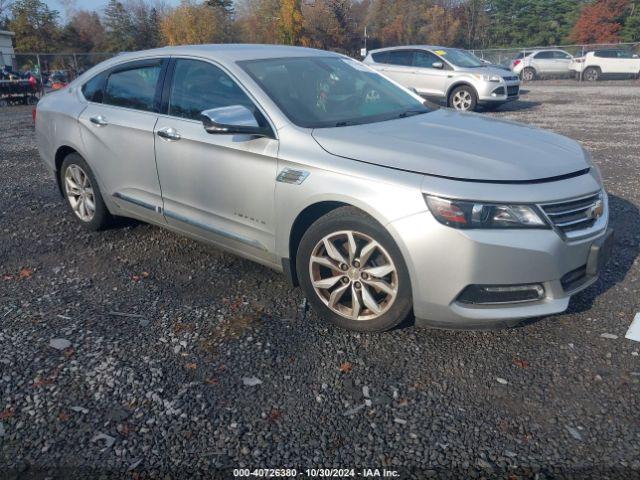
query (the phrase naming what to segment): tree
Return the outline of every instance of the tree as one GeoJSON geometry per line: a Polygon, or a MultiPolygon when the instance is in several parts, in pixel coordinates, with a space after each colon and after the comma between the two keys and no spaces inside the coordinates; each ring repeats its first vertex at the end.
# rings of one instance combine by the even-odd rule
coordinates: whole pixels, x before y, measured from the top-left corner
{"type": "Polygon", "coordinates": [[[57,11],[49,9],[46,4],[39,0],[16,0],[11,7],[12,17],[8,25],[9,29],[15,32],[15,49],[19,52],[50,52],[56,50],[56,43],[58,39],[58,20],[59,14],[57,11]]]}
{"type": "Polygon", "coordinates": [[[237,4],[237,10],[236,23],[240,41],[250,43],[264,43],[275,44],[281,41],[279,28],[280,16],[280,4],[279,0],[243,0],[237,4]]]}
{"type": "Polygon", "coordinates": [[[299,43],[303,25],[303,17],[301,7],[301,0],[281,0],[279,23],[280,38],[282,43],[289,45],[295,45],[299,43]]]}
{"type": "Polygon", "coordinates": [[[628,7],[628,13],[624,19],[623,28],[621,32],[621,39],[625,42],[640,42],[640,0],[634,0],[628,7]]]}
{"type": "Polygon", "coordinates": [[[105,9],[104,18],[104,24],[106,32],[106,46],[109,51],[117,52],[124,51],[132,51],[135,47],[135,33],[133,20],[131,15],[119,0],[110,0],[105,9]]]}
{"type": "Polygon", "coordinates": [[[625,12],[629,6],[630,0],[599,0],[594,3],[583,8],[580,16],[573,28],[571,36],[574,41],[582,43],[608,43],[619,42],[621,38],[622,22],[625,12]]]}
{"type": "Polygon", "coordinates": [[[161,23],[161,28],[165,41],[170,45],[190,44],[219,43],[225,41],[225,35],[224,26],[220,18],[212,8],[205,4],[198,4],[191,0],[183,0],[181,4],[164,18],[161,23]]]}
{"type": "Polygon", "coordinates": [[[76,11],[62,30],[60,38],[60,49],[72,52],[82,52],[101,51],[106,49],[105,44],[105,30],[100,18],[96,12],[90,12],[85,9],[76,11]]]}
{"type": "Polygon", "coordinates": [[[316,0],[315,2],[305,4],[303,8],[304,18],[304,30],[302,42],[304,45],[323,49],[336,50],[346,53],[352,53],[358,49],[360,38],[356,29],[358,23],[364,26],[363,11],[355,9],[353,0],[316,0]]]}

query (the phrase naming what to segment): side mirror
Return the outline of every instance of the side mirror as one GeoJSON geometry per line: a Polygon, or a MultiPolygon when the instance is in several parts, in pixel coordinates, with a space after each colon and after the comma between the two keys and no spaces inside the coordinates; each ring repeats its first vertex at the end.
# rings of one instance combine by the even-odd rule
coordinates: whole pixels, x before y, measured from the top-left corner
{"type": "Polygon", "coordinates": [[[438,69],[442,69],[444,68],[444,64],[441,62],[436,62],[432,63],[432,68],[438,69]]]}
{"type": "Polygon", "coordinates": [[[209,109],[201,112],[201,120],[206,131],[212,134],[243,134],[259,136],[271,136],[270,130],[260,126],[254,114],[247,107],[240,105],[234,105],[232,106],[209,109]]]}

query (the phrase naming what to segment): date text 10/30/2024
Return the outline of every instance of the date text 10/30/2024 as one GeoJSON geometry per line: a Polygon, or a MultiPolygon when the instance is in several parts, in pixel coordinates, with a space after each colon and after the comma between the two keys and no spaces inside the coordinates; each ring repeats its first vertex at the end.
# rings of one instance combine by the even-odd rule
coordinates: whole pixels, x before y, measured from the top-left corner
{"type": "Polygon", "coordinates": [[[354,469],[350,468],[344,469],[323,469],[325,468],[299,470],[295,469],[277,469],[259,468],[257,469],[233,469],[233,476],[237,478],[248,477],[276,478],[279,477],[290,478],[299,476],[303,478],[395,478],[399,477],[399,472],[394,470],[371,468],[354,469]]]}

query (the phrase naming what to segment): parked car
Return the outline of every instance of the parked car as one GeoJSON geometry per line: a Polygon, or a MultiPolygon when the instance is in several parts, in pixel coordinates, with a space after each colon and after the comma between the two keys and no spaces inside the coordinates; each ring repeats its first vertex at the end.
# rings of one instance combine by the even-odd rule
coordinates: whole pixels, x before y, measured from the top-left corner
{"type": "Polygon", "coordinates": [[[608,225],[608,202],[601,177],[589,154],[576,142],[556,134],[514,123],[442,109],[428,110],[422,98],[361,63],[340,54],[296,47],[237,45],[196,45],[143,51],[117,56],[87,71],[64,90],[45,95],[37,105],[36,128],[38,149],[76,220],[87,229],[98,230],[108,225],[114,215],[132,217],[211,243],[285,273],[293,284],[299,284],[320,316],[342,327],[366,332],[390,329],[413,313],[418,324],[454,328],[514,325],[526,318],[560,313],[568,307],[570,296],[595,282],[607,257],[612,237],[608,225]]]}
{"type": "Polygon", "coordinates": [[[531,81],[537,78],[542,77],[569,76],[570,70],[570,64],[573,58],[570,54],[565,51],[556,49],[544,49],[544,50],[522,51],[513,60],[511,66],[511,70],[518,75],[525,81],[531,81]]]}
{"type": "Polygon", "coordinates": [[[422,96],[446,101],[447,106],[461,111],[473,111],[481,104],[489,109],[496,108],[502,104],[519,98],[519,78],[503,69],[487,65],[476,56],[464,50],[434,46],[408,46],[379,49],[370,51],[363,62],[405,87],[413,89],[422,96]]]}
{"type": "Polygon", "coordinates": [[[640,76],[640,57],[636,54],[629,51],[617,49],[609,49],[607,50],[597,50],[587,53],[582,57],[575,58],[570,65],[570,71],[577,77],[589,81],[596,81],[605,77],[626,76],[640,76]]]}

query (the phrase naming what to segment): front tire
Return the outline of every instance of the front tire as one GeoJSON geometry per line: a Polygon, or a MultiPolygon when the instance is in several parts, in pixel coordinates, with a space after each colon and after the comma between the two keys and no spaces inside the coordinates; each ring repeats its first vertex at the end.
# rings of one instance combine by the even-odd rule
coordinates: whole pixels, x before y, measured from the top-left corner
{"type": "Polygon", "coordinates": [[[464,85],[454,89],[449,96],[448,103],[449,107],[459,111],[475,111],[477,104],[477,95],[475,91],[471,86],[464,85]]]}
{"type": "Polygon", "coordinates": [[[412,309],[412,300],[409,274],[400,251],[388,232],[372,218],[354,207],[341,207],[320,218],[304,234],[299,245],[296,260],[296,270],[302,288],[311,304],[321,317],[342,328],[364,332],[378,332],[388,330],[398,325],[409,316],[412,309]]]}
{"type": "Polygon", "coordinates": [[[85,228],[95,231],[106,228],[113,220],[104,202],[96,180],[89,166],[83,158],[77,153],[71,153],[65,158],[60,169],[60,182],[66,203],[76,219],[85,228]]]}

